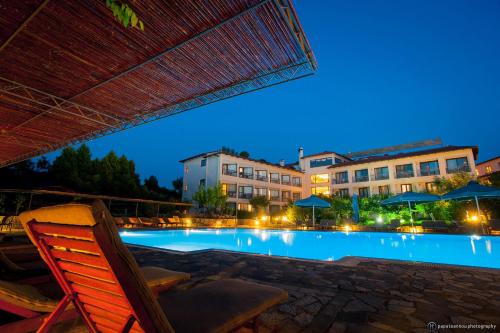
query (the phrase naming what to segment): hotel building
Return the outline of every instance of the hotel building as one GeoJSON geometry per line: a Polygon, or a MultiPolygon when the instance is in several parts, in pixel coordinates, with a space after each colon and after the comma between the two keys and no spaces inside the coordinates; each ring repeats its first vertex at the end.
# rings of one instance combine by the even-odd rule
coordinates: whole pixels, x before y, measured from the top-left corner
{"type": "Polygon", "coordinates": [[[183,200],[190,201],[201,186],[210,187],[220,183],[228,198],[228,206],[242,210],[252,210],[248,200],[255,196],[266,196],[270,201],[270,213],[279,210],[290,201],[295,201],[313,194],[348,196],[356,194],[362,197],[403,193],[407,191],[433,191],[435,177],[449,177],[458,172],[466,172],[476,175],[475,161],[478,153],[478,148],[473,146],[446,146],[437,148],[393,154],[370,156],[359,159],[353,159],[341,154],[329,151],[305,156],[302,148],[299,149],[298,162],[288,165],[282,161],[278,164],[233,155],[220,151],[199,154],[180,161],[184,166],[183,189],[183,200]]]}

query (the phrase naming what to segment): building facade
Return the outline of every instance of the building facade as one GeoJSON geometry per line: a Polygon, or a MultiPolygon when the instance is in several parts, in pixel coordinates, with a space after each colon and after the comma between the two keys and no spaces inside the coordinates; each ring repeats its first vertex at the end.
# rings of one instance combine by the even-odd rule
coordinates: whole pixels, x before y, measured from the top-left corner
{"type": "Polygon", "coordinates": [[[183,191],[183,200],[191,201],[193,196],[201,186],[211,187],[220,183],[227,197],[227,205],[233,209],[251,211],[250,199],[256,196],[265,196],[270,200],[269,210],[270,214],[280,210],[290,202],[302,199],[304,174],[292,167],[286,167],[284,163],[278,164],[236,156],[222,152],[216,151],[195,156],[179,161],[184,164],[183,191]]]}
{"type": "Polygon", "coordinates": [[[492,179],[494,178],[498,179],[500,174],[500,156],[495,157],[477,164],[476,167],[477,176],[482,180],[489,184],[493,184],[496,182],[492,179]]]}
{"type": "Polygon", "coordinates": [[[290,201],[295,201],[313,194],[347,196],[357,195],[361,196],[398,194],[408,191],[420,192],[425,191],[431,192],[435,189],[434,180],[438,177],[449,177],[459,172],[466,172],[476,175],[475,161],[478,153],[478,148],[473,146],[447,146],[443,147],[389,155],[378,155],[354,160],[341,154],[329,151],[305,156],[302,148],[299,149],[298,162],[291,165],[274,164],[259,160],[241,157],[218,151],[200,154],[180,161],[184,166],[183,189],[183,200],[190,201],[201,186],[212,187],[220,183],[228,198],[228,206],[239,209],[251,211],[250,198],[257,196],[266,196],[270,201],[270,212],[278,211],[290,201]]]}

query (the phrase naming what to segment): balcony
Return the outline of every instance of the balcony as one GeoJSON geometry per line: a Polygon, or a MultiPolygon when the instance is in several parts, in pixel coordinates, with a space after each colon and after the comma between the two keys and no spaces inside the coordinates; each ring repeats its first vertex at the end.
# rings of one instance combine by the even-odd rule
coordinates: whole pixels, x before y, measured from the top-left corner
{"type": "Polygon", "coordinates": [[[289,185],[292,183],[290,181],[286,181],[282,180],[281,184],[285,185],[289,185]]]}
{"type": "Polygon", "coordinates": [[[239,176],[240,178],[253,179],[254,177],[253,173],[240,173],[239,176]]]}
{"type": "Polygon", "coordinates": [[[282,197],[281,201],[283,202],[287,202],[291,200],[291,198],[289,197],[282,197]]]}
{"type": "Polygon", "coordinates": [[[365,176],[357,176],[353,177],[353,182],[357,183],[362,182],[368,182],[369,180],[369,176],[367,175],[365,176]]]}
{"type": "Polygon", "coordinates": [[[280,197],[278,196],[271,196],[270,199],[270,201],[279,201],[280,199],[280,197]]]}
{"type": "Polygon", "coordinates": [[[294,186],[297,187],[302,187],[302,185],[299,181],[298,183],[295,182],[291,184],[294,186]]]}
{"type": "Polygon", "coordinates": [[[420,169],[417,174],[420,176],[433,176],[440,175],[440,173],[439,169],[434,169],[432,170],[428,169],[424,170],[420,169]]]}
{"type": "Polygon", "coordinates": [[[231,170],[223,169],[222,172],[223,175],[233,176],[236,177],[237,175],[237,171],[233,170],[231,170]]]}
{"type": "Polygon", "coordinates": [[[389,179],[389,175],[387,174],[372,174],[372,179],[377,181],[380,180],[387,180],[389,179]]]}
{"type": "Polygon", "coordinates": [[[253,194],[251,193],[239,193],[239,198],[242,199],[251,199],[253,196],[253,194]]]}
{"type": "Polygon", "coordinates": [[[409,178],[414,177],[414,172],[412,171],[397,171],[396,173],[396,177],[397,179],[404,178],[409,178]]]}
{"type": "Polygon", "coordinates": [[[349,178],[336,178],[332,179],[332,185],[339,184],[345,184],[349,182],[348,179],[349,178]]]}
{"type": "Polygon", "coordinates": [[[271,178],[270,181],[272,183],[280,184],[280,180],[275,178],[271,178]]]}
{"type": "Polygon", "coordinates": [[[462,167],[448,168],[447,167],[446,172],[449,174],[464,172],[471,172],[470,166],[460,166],[462,167]]]}
{"type": "Polygon", "coordinates": [[[256,178],[256,180],[261,181],[267,182],[268,180],[268,179],[267,175],[258,175],[257,173],[256,178]]]}
{"type": "Polygon", "coordinates": [[[236,196],[237,192],[235,191],[228,191],[227,193],[226,191],[226,196],[230,198],[236,198],[236,196]]]}

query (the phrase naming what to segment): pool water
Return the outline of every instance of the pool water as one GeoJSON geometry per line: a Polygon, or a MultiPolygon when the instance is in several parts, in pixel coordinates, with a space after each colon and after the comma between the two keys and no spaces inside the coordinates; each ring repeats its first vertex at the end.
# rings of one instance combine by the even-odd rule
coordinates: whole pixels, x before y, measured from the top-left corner
{"type": "Polygon", "coordinates": [[[500,237],[490,236],[427,234],[386,233],[378,232],[329,232],[266,230],[253,229],[193,229],[189,230],[127,231],[120,232],[122,239],[126,243],[179,251],[190,251],[212,249],[236,251],[249,253],[291,257],[305,259],[328,260],[338,260],[346,256],[356,256],[391,259],[473,266],[493,268],[500,268],[500,237]]]}

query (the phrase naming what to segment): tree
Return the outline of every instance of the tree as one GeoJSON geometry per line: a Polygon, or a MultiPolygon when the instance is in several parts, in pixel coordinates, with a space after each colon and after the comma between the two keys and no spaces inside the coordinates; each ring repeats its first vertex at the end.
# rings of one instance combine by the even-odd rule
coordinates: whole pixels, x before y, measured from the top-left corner
{"type": "Polygon", "coordinates": [[[51,166],[49,161],[48,160],[45,156],[41,156],[36,163],[36,167],[38,170],[39,171],[47,172],[50,167],[51,166]]]}
{"type": "Polygon", "coordinates": [[[270,202],[268,198],[265,196],[255,196],[249,200],[249,202],[252,206],[256,208],[256,210],[262,212],[266,212],[270,202]]]}
{"type": "Polygon", "coordinates": [[[221,212],[224,207],[226,203],[227,197],[224,193],[221,184],[217,184],[216,186],[212,187],[206,188],[202,186],[193,196],[193,200],[197,202],[199,207],[204,210],[210,215],[216,212],[221,212]]]}
{"type": "Polygon", "coordinates": [[[239,156],[245,158],[249,158],[250,156],[250,154],[246,151],[241,151],[239,154],[239,156]]]}
{"type": "Polygon", "coordinates": [[[183,178],[181,177],[178,178],[172,181],[172,185],[175,192],[179,200],[182,196],[183,182],[183,178]]]}
{"type": "Polygon", "coordinates": [[[443,194],[467,185],[468,182],[477,179],[469,173],[465,172],[459,172],[448,178],[444,177],[437,177],[434,181],[437,187],[437,194],[443,194]]]}

